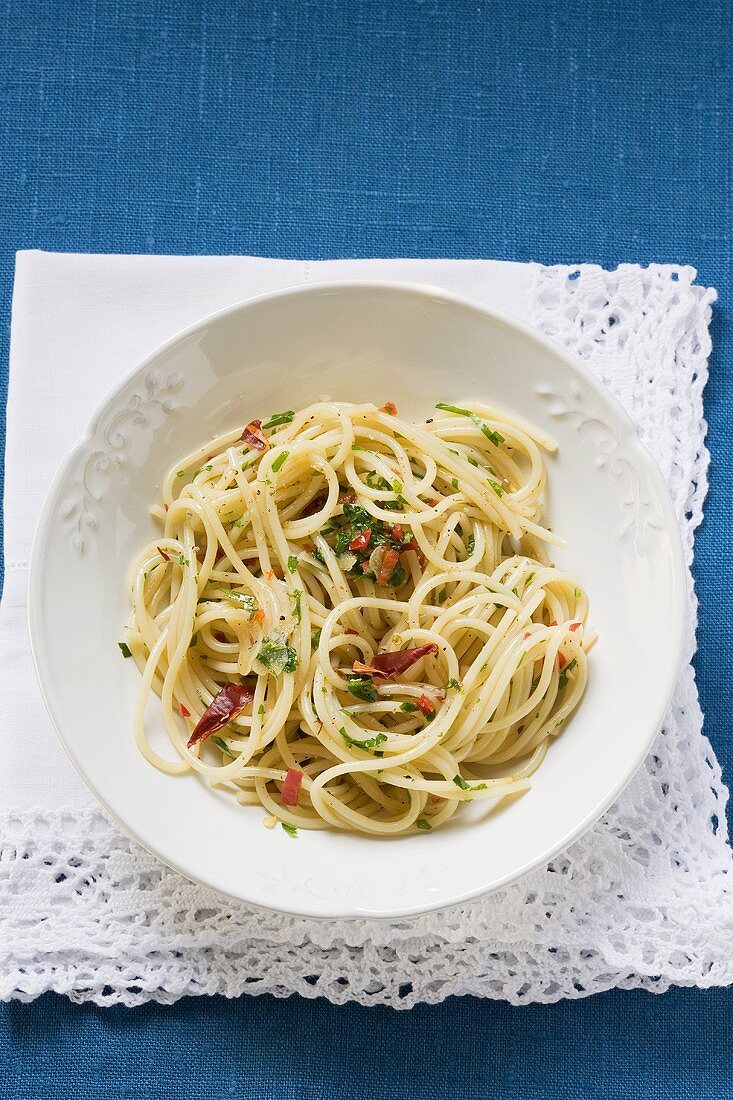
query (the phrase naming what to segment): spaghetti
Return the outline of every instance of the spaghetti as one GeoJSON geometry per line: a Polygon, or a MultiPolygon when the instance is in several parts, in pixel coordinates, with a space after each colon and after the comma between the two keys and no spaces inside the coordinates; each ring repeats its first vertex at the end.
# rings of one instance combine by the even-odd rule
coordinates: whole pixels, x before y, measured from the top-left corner
{"type": "Polygon", "coordinates": [[[134,723],[137,745],[151,763],[172,775],[194,770],[244,803],[260,805],[287,830],[330,827],[386,837],[444,825],[466,801],[490,801],[522,793],[554,737],[581,701],[587,677],[587,598],[573,579],[550,564],[545,547],[561,541],[543,525],[542,500],[547,476],[541,450],[553,451],[554,443],[520,422],[483,405],[443,406],[423,425],[400,419],[394,406],[324,402],[242,426],[197,449],[167,475],[154,514],[163,524],[163,535],[140,551],[131,571],[132,613],[121,648],[136,661],[143,678],[134,723]],[[159,696],[172,751],[155,748],[146,734],[145,715],[151,691],[159,696]]]}

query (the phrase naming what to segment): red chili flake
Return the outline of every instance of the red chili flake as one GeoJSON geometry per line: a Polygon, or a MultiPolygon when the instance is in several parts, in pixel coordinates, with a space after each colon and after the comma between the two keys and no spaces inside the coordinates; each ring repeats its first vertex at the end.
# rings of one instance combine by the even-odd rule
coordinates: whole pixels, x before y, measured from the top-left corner
{"type": "Polygon", "coordinates": [[[581,622],[574,622],[569,625],[569,629],[571,632],[575,632],[581,626],[581,622]]]}
{"type": "Polygon", "coordinates": [[[417,707],[425,716],[435,713],[435,705],[433,700],[426,694],[422,694],[417,701],[417,707]]]}
{"type": "Polygon", "coordinates": [[[182,717],[186,718],[191,716],[191,713],[182,702],[179,705],[179,712],[182,717]]]}
{"type": "Polygon", "coordinates": [[[437,506],[439,502],[438,499],[434,498],[430,498],[426,500],[426,504],[431,507],[433,507],[437,506]]]}
{"type": "Polygon", "coordinates": [[[440,797],[433,794],[431,794],[427,797],[429,797],[429,801],[434,804],[439,802],[441,801],[440,797]]]}
{"type": "Polygon", "coordinates": [[[298,804],[299,793],[303,778],[303,772],[297,769],[290,768],[287,773],[283,785],[281,793],[281,800],[284,805],[294,806],[298,804]]]}
{"type": "Polygon", "coordinates": [[[375,655],[368,664],[354,662],[353,671],[386,679],[392,678],[403,673],[421,658],[438,651],[438,646],[434,643],[429,643],[422,646],[401,651],[380,653],[375,655]]]}
{"type": "Polygon", "coordinates": [[[413,538],[408,542],[402,545],[404,550],[414,550],[416,554],[420,567],[424,568],[427,562],[425,555],[422,552],[415,538],[413,538]]]}
{"type": "Polygon", "coordinates": [[[523,637],[525,639],[527,639],[531,637],[531,633],[529,632],[524,632],[523,637]]]}
{"type": "Polygon", "coordinates": [[[226,643],[227,639],[224,633],[220,631],[214,631],[214,636],[216,640],[222,643],[226,643]]]}
{"type": "Polygon", "coordinates": [[[362,563],[361,562],[361,566],[362,572],[366,574],[369,571],[370,567],[370,561],[366,561],[362,563]]]}
{"type": "Polygon", "coordinates": [[[345,634],[359,636],[359,632],[356,630],[352,628],[346,628],[344,632],[345,634]]]}
{"type": "Polygon", "coordinates": [[[554,627],[558,625],[556,620],[552,620],[549,624],[550,627],[554,627]]]}
{"type": "Polygon", "coordinates": [[[265,613],[263,609],[257,609],[252,617],[252,621],[259,622],[263,621],[265,617],[265,613]]]}
{"type": "Polygon", "coordinates": [[[166,502],[164,505],[164,510],[167,512],[169,510],[169,506],[166,502]]]}
{"type": "Polygon", "coordinates": [[[372,534],[372,530],[368,528],[349,542],[349,549],[353,551],[365,551],[370,542],[372,534]]]}
{"type": "Polygon", "coordinates": [[[369,566],[375,576],[377,585],[384,585],[388,584],[392,576],[399,561],[399,553],[395,550],[385,544],[381,544],[373,550],[369,559],[369,566]]]}
{"type": "Polygon", "coordinates": [[[397,408],[393,401],[389,401],[379,408],[379,410],[393,416],[397,416],[397,408]]]}
{"type": "Polygon", "coordinates": [[[404,530],[402,524],[394,524],[392,528],[391,536],[394,541],[398,541],[401,543],[404,537],[404,530]]]}
{"type": "Polygon", "coordinates": [[[238,717],[254,700],[254,685],[251,681],[239,684],[229,683],[222,688],[205,711],[194,729],[188,742],[188,748],[200,742],[224,727],[228,722],[238,717]]]}
{"type": "Polygon", "coordinates": [[[253,420],[244,429],[242,433],[241,439],[250,448],[262,452],[268,450],[269,444],[266,438],[261,432],[261,420],[253,420]]]}
{"type": "Polygon", "coordinates": [[[346,491],[341,493],[338,498],[337,503],[342,505],[345,503],[355,503],[356,499],[356,494],[352,491],[346,491]]]}
{"type": "Polygon", "coordinates": [[[559,669],[561,670],[568,664],[567,659],[562,652],[559,651],[557,655],[559,669]]]}
{"type": "Polygon", "coordinates": [[[159,546],[157,546],[157,550],[163,559],[168,562],[171,560],[170,556],[159,546]]]}

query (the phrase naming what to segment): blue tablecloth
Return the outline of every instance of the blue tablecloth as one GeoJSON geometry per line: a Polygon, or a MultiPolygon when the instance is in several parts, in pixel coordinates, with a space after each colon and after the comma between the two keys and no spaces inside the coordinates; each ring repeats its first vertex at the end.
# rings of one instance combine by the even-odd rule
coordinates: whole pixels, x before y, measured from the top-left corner
{"type": "MultiPolygon", "coordinates": [[[[733,750],[729,703],[732,678],[729,465],[733,437],[733,341],[727,316],[733,286],[730,233],[732,218],[731,7],[727,0],[525,0],[520,4],[459,0],[28,0],[4,7],[2,23],[0,317],[7,337],[14,250],[23,247],[84,251],[264,254],[319,258],[343,255],[476,256],[555,262],[675,261],[696,264],[702,281],[720,288],[707,407],[714,466],[695,570],[702,606],[697,667],[708,732],[730,779],[733,750]]],[[[617,992],[575,1003],[520,1008],[465,999],[403,1013],[302,1001],[200,999],[127,1011],[74,1005],[53,995],[29,1006],[5,1005],[0,1016],[1,1098],[203,1097],[320,1098],[578,1097],[733,1096],[733,991],[676,990],[662,996],[617,992]]]]}

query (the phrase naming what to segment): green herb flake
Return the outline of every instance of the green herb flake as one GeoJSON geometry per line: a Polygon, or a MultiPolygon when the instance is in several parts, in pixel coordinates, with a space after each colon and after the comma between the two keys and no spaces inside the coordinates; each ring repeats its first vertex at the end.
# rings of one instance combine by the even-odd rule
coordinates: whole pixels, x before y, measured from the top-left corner
{"type": "Polygon", "coordinates": [[[577,661],[574,657],[560,672],[559,681],[559,687],[564,688],[567,683],[569,674],[577,665],[577,661]]]}
{"type": "Polygon", "coordinates": [[[398,479],[395,479],[392,484],[392,489],[395,494],[399,497],[403,492],[404,487],[402,481],[398,479]]]}
{"type": "Polygon", "coordinates": [[[287,459],[289,455],[289,451],[282,451],[272,463],[272,468],[273,472],[278,472],[282,467],[287,459]]]}
{"type": "Polygon", "coordinates": [[[219,592],[230,599],[236,601],[242,609],[246,611],[251,621],[258,607],[255,597],[249,594],[236,592],[232,589],[219,589],[219,592]]]}
{"type": "Polygon", "coordinates": [[[297,557],[293,555],[290,555],[287,562],[290,573],[293,574],[296,572],[298,561],[297,557]]]}
{"type": "Polygon", "coordinates": [[[451,480],[451,484],[453,488],[457,491],[458,491],[459,487],[459,483],[457,478],[452,478],[451,480]]]}
{"type": "Polygon", "coordinates": [[[182,553],[179,553],[178,559],[179,565],[183,566],[189,566],[189,562],[182,553]]]}
{"type": "Polygon", "coordinates": [[[320,641],[322,631],[319,629],[313,633],[311,637],[311,648],[314,650],[318,648],[320,641]]]}
{"type": "Polygon", "coordinates": [[[499,497],[503,496],[504,491],[501,485],[495,480],[491,478],[487,479],[489,485],[492,489],[499,497]]]}
{"type": "Polygon", "coordinates": [[[574,587],[573,593],[575,598],[578,599],[581,597],[582,593],[580,588],[578,587],[574,587]]]}
{"type": "Polygon", "coordinates": [[[532,582],[535,576],[535,572],[531,572],[527,577],[525,582],[527,586],[528,585],[532,582]]]}
{"type": "Polygon", "coordinates": [[[297,838],[298,834],[297,828],[286,822],[281,822],[281,826],[283,830],[289,837],[293,838],[297,838]]]}
{"type": "Polygon", "coordinates": [[[469,784],[459,775],[453,776],[453,781],[460,789],[465,791],[471,789],[469,784]]]}
{"type": "Polygon", "coordinates": [[[497,431],[490,429],[476,414],[469,410],[454,406],[442,403],[438,403],[435,407],[440,410],[449,412],[470,418],[488,439],[496,446],[498,446],[505,441],[505,437],[497,431]]]}
{"type": "Polygon", "coordinates": [[[302,618],[302,609],[301,605],[302,597],[302,591],[299,589],[295,589],[290,595],[290,597],[293,601],[293,616],[296,622],[300,625],[302,618]]]}
{"type": "Polygon", "coordinates": [[[452,689],[461,690],[460,682],[455,678],[451,677],[446,685],[446,689],[452,689]]]}
{"type": "Polygon", "coordinates": [[[297,653],[292,647],[288,645],[283,635],[276,632],[265,638],[257,655],[258,661],[270,672],[277,675],[283,672],[292,673],[297,669],[298,665],[297,653]]]}
{"type": "Polygon", "coordinates": [[[357,698],[365,702],[376,702],[379,698],[379,692],[370,678],[356,678],[348,681],[348,690],[357,698]]]}
{"type": "Polygon", "coordinates": [[[409,701],[404,701],[400,706],[400,710],[408,713],[415,712],[419,709],[416,704],[409,701]]]}
{"type": "Polygon", "coordinates": [[[182,479],[185,475],[185,470],[179,470],[177,473],[177,477],[182,479]]]}
{"type": "Polygon", "coordinates": [[[354,443],[351,448],[352,451],[357,452],[366,452],[368,449],[360,444],[354,443]]]}
{"type": "Polygon", "coordinates": [[[474,553],[475,547],[475,539],[474,535],[470,535],[467,540],[466,547],[467,551],[467,555],[470,557],[474,553]]]}
{"type": "Polygon", "coordinates": [[[438,604],[442,605],[445,601],[447,597],[447,588],[445,585],[440,591],[437,596],[438,604]]]}
{"type": "Polygon", "coordinates": [[[280,413],[272,414],[269,420],[262,424],[262,429],[267,430],[291,423],[295,415],[293,411],[287,411],[280,413]]]}
{"type": "Polygon", "coordinates": [[[223,752],[227,753],[230,757],[234,758],[234,755],[225,741],[220,737],[215,735],[211,737],[211,741],[219,747],[223,752]]]}
{"type": "Polygon", "coordinates": [[[132,655],[131,650],[125,642],[117,642],[118,646],[122,654],[123,658],[130,658],[132,655]]]}
{"type": "Polygon", "coordinates": [[[264,704],[260,704],[258,708],[257,714],[261,716],[265,714],[265,708],[264,704]]]}
{"type": "Polygon", "coordinates": [[[421,818],[417,819],[415,823],[417,828],[426,831],[432,831],[432,826],[425,818],[421,818]]]}
{"type": "Polygon", "coordinates": [[[358,740],[350,737],[345,728],[341,727],[339,731],[347,746],[350,747],[357,747],[368,752],[387,741],[387,735],[382,733],[376,734],[374,737],[363,740],[358,740]]]}
{"type": "Polygon", "coordinates": [[[471,455],[467,455],[467,460],[470,465],[478,469],[479,464],[475,458],[471,455]]]}

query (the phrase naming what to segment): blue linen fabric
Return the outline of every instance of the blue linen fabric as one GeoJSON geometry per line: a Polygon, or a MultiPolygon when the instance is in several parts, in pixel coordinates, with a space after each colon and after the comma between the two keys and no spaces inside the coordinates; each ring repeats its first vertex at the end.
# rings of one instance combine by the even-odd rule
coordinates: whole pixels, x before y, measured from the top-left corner
{"type": "MultiPolygon", "coordinates": [[[[697,670],[708,732],[730,781],[733,745],[728,706],[733,667],[731,641],[731,474],[728,463],[733,437],[733,349],[728,306],[733,289],[730,242],[733,130],[731,107],[731,7],[727,0],[526,0],[521,4],[455,0],[28,0],[4,5],[1,25],[0,170],[0,318],[6,348],[14,253],[17,248],[108,252],[239,253],[317,258],[378,255],[484,257],[547,262],[689,262],[722,294],[713,325],[714,350],[706,402],[713,462],[705,522],[698,538],[695,571],[701,607],[697,670]]],[[[733,1095],[733,991],[675,990],[661,996],[617,991],[580,1002],[522,1008],[464,998],[404,1013],[296,1000],[206,998],[131,1010],[78,1006],[53,995],[27,1006],[5,1005],[0,1016],[0,1098],[160,1097],[360,1098],[543,1097],[721,1097],[733,1095]]]]}

